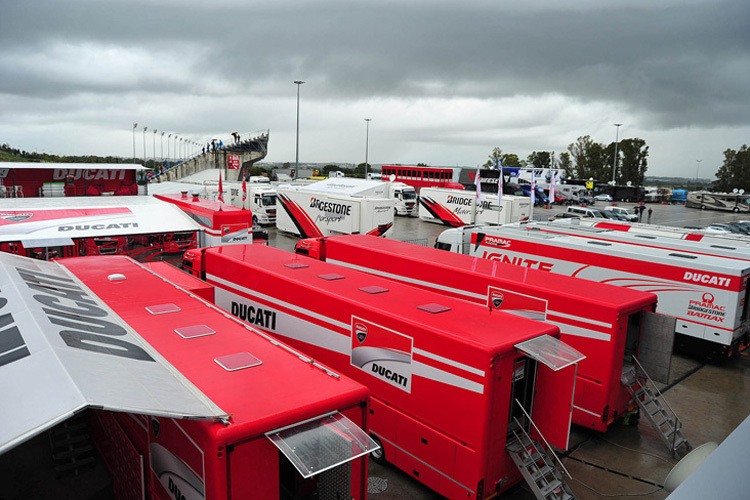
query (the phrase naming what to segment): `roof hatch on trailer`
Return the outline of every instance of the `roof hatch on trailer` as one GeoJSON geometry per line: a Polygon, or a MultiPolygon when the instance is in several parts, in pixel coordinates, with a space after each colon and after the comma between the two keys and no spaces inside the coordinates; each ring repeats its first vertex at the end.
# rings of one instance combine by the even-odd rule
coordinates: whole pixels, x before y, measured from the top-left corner
{"type": "Polygon", "coordinates": [[[532,358],[544,364],[554,371],[557,371],[583,360],[586,356],[582,354],[570,346],[555,338],[548,335],[542,335],[515,345],[515,347],[532,358]]]}
{"type": "Polygon", "coordinates": [[[360,427],[338,412],[333,412],[328,414],[268,432],[266,435],[273,443],[290,461],[304,478],[308,478],[376,450],[380,448],[360,427]]]}

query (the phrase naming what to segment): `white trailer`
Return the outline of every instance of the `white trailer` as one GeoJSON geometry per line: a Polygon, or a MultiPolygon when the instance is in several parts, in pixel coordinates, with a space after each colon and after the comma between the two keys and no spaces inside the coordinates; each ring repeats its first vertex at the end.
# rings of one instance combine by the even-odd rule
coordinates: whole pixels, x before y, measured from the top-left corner
{"type": "MultiPolygon", "coordinates": [[[[310,186],[299,187],[281,186],[277,188],[277,197],[280,207],[277,213],[276,226],[278,230],[296,235],[304,238],[326,236],[334,234],[368,234],[381,237],[393,226],[394,201],[383,197],[354,196],[309,190],[310,186]]],[[[382,182],[376,182],[382,186],[382,182]]]]}
{"type": "Polygon", "coordinates": [[[426,187],[421,189],[419,201],[419,217],[423,220],[456,227],[471,224],[505,224],[529,219],[531,208],[529,197],[504,195],[499,206],[497,202],[497,194],[491,194],[484,196],[480,205],[477,205],[476,191],[471,191],[443,188],[430,188],[426,187]]]}
{"type": "Polygon", "coordinates": [[[581,226],[587,226],[610,229],[624,232],[632,234],[639,234],[656,236],[693,241],[699,241],[703,243],[717,245],[727,245],[735,247],[750,247],[750,236],[732,233],[708,233],[698,230],[681,227],[619,221],[611,220],[607,221],[582,219],[579,222],[581,226]]]}
{"type": "Polygon", "coordinates": [[[583,223],[583,219],[562,219],[546,222],[530,222],[528,226],[547,232],[598,239],[608,241],[617,241],[630,244],[667,249],[685,252],[717,256],[750,261],[750,248],[746,245],[736,241],[726,240],[719,243],[688,238],[678,238],[676,232],[663,231],[648,224],[612,224],[605,222],[598,224],[583,223]],[[639,226],[644,226],[643,232],[639,226]]]}
{"type": "Polygon", "coordinates": [[[734,356],[742,346],[748,345],[748,333],[747,282],[750,275],[750,261],[619,242],[539,231],[533,225],[528,227],[508,226],[488,226],[448,229],[438,237],[436,247],[443,249],[535,269],[562,274],[654,293],[658,296],[657,312],[675,318],[675,345],[684,350],[695,350],[706,356],[734,356]]]}

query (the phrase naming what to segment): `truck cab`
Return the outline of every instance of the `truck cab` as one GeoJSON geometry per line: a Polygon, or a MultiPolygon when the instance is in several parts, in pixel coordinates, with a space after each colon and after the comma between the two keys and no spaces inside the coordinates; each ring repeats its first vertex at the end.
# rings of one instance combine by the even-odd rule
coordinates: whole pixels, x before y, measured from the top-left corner
{"type": "Polygon", "coordinates": [[[390,198],[394,199],[394,213],[397,215],[416,216],[417,212],[417,197],[416,190],[414,187],[401,182],[389,182],[388,191],[390,198]]]}
{"type": "Polygon", "coordinates": [[[261,183],[247,185],[248,193],[248,208],[253,212],[253,225],[273,225],[276,221],[276,190],[268,184],[261,183]]]}
{"type": "Polygon", "coordinates": [[[441,250],[445,250],[453,253],[468,254],[471,241],[472,230],[477,226],[463,226],[448,229],[439,234],[436,240],[434,247],[441,250]]]}

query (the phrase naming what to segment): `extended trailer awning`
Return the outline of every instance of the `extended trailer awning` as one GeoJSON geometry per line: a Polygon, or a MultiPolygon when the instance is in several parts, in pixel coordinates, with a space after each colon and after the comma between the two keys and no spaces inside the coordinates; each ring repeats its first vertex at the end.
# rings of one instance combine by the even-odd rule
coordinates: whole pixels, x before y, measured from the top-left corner
{"type": "Polygon", "coordinates": [[[0,408],[0,455],[87,407],[169,417],[224,421],[229,417],[168,363],[129,326],[75,277],[58,264],[0,253],[0,408]]]}
{"type": "Polygon", "coordinates": [[[577,363],[587,357],[567,344],[555,338],[548,335],[543,335],[525,341],[515,345],[516,348],[526,354],[530,357],[542,363],[554,371],[558,371],[571,365],[577,363]]]}
{"type": "Polygon", "coordinates": [[[35,241],[66,239],[91,238],[198,231],[202,228],[175,205],[146,196],[108,197],[35,198],[21,198],[9,200],[0,199],[0,242],[8,242],[27,241],[34,247],[55,245],[34,245],[35,241]]]}
{"type": "Polygon", "coordinates": [[[308,478],[376,450],[380,448],[363,430],[350,420],[338,412],[335,412],[266,433],[266,435],[273,443],[291,462],[304,478],[308,478]]]}

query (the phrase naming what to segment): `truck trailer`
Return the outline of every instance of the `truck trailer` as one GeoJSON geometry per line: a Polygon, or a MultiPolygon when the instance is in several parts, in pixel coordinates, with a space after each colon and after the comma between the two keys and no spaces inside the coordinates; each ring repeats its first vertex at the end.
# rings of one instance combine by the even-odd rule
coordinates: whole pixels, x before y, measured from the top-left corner
{"type": "Polygon", "coordinates": [[[720,244],[691,239],[670,237],[666,231],[655,228],[648,232],[643,232],[639,230],[627,231],[628,226],[604,223],[592,225],[579,223],[583,219],[571,218],[545,222],[538,222],[528,223],[528,227],[533,227],[542,231],[557,234],[564,234],[601,240],[621,242],[646,247],[652,247],[671,250],[750,261],[750,250],[747,246],[734,244],[730,241],[726,241],[720,244]]]}
{"type": "MultiPolygon", "coordinates": [[[[376,197],[340,194],[310,190],[308,186],[297,187],[287,186],[277,186],[277,202],[280,206],[277,212],[276,226],[278,230],[304,238],[337,234],[369,234],[383,237],[393,225],[394,201],[380,196],[376,197]]],[[[376,181],[382,186],[382,182],[376,181]]]]}
{"type": "Polygon", "coordinates": [[[450,229],[440,234],[436,243],[437,248],[530,268],[602,282],[636,290],[650,291],[658,296],[657,312],[675,318],[675,346],[681,350],[694,351],[709,357],[737,355],[741,347],[748,344],[747,280],[750,275],[750,262],[742,260],[650,247],[632,245],[627,243],[543,232],[533,226],[525,227],[489,226],[450,229]]]}
{"type": "Polygon", "coordinates": [[[750,247],[750,236],[733,233],[708,233],[700,230],[671,226],[611,220],[609,221],[598,221],[586,218],[581,218],[578,222],[581,226],[585,226],[608,229],[635,234],[658,236],[680,240],[697,241],[704,243],[719,246],[750,247]]]}
{"type": "Polygon", "coordinates": [[[419,202],[419,217],[423,220],[455,227],[471,224],[503,224],[527,220],[530,215],[530,199],[522,196],[505,195],[498,206],[496,194],[484,196],[479,205],[477,201],[477,193],[473,191],[460,190],[444,188],[423,188],[420,193],[419,202]]]}
{"type": "Polygon", "coordinates": [[[154,195],[154,198],[177,206],[188,216],[199,224],[203,228],[198,243],[199,247],[253,243],[253,228],[250,211],[220,202],[204,199],[194,195],[189,196],[186,191],[178,195],[171,194],[161,195],[154,195]]]}
{"type": "Polygon", "coordinates": [[[4,400],[0,453],[87,408],[93,438],[110,470],[116,498],[143,499],[311,498],[367,498],[367,453],[378,447],[362,430],[367,419],[367,389],[189,293],[125,256],[71,258],[49,263],[5,254],[0,255],[0,273],[10,286],[3,288],[4,313],[12,313],[19,333],[6,338],[0,364],[0,394],[4,400]]]}
{"type": "Polygon", "coordinates": [[[573,413],[573,423],[603,432],[619,417],[625,416],[637,407],[629,387],[631,380],[622,381],[622,375],[634,369],[634,356],[654,380],[668,384],[673,328],[659,331],[660,322],[655,314],[657,295],[520,267],[397,241],[378,239],[357,235],[348,235],[302,240],[296,246],[297,253],[479,304],[487,308],[501,310],[559,326],[562,340],[586,356],[579,364],[573,413]]]}
{"type": "Polygon", "coordinates": [[[186,254],[191,269],[215,286],[216,305],[369,387],[372,392],[366,431],[384,448],[378,460],[386,460],[440,494],[452,499],[485,498],[505,490],[525,477],[534,487],[566,498],[566,487],[550,462],[540,471],[535,460],[522,459],[528,450],[545,454],[540,435],[553,445],[565,450],[568,445],[576,367],[582,355],[558,340],[559,328],[462,301],[274,248],[251,245],[203,249],[186,254]]]}

